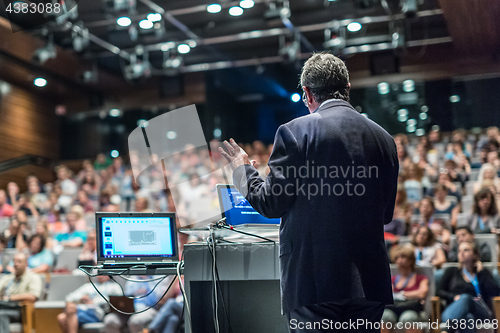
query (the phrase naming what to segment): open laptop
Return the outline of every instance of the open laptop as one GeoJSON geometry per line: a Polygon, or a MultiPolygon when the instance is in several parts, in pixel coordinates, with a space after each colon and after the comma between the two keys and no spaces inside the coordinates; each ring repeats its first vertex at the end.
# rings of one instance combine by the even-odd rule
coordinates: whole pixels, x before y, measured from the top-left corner
{"type": "Polygon", "coordinates": [[[238,192],[234,185],[226,184],[218,184],[216,185],[222,217],[226,219],[226,223],[230,225],[237,226],[253,227],[256,226],[279,226],[280,222],[279,218],[270,219],[263,216],[256,211],[245,198],[242,194],[238,192]]]}
{"type": "Polygon", "coordinates": [[[96,212],[97,251],[97,263],[105,268],[128,268],[132,266],[145,264],[149,267],[166,267],[176,265],[179,260],[175,213],[110,213],[96,212]]]}

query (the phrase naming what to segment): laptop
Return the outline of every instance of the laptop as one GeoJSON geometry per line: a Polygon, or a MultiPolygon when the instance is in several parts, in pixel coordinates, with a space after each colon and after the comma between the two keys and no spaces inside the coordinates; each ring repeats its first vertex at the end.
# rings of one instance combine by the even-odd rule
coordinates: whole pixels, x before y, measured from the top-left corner
{"type": "Polygon", "coordinates": [[[112,213],[96,212],[97,251],[97,264],[107,268],[127,268],[138,265],[145,265],[149,267],[168,267],[176,265],[179,261],[175,213],[112,213]]]}
{"type": "Polygon", "coordinates": [[[270,226],[279,226],[280,222],[280,218],[274,218],[270,219],[263,216],[256,211],[245,198],[235,187],[234,185],[228,184],[218,184],[216,185],[222,217],[226,219],[227,224],[235,226],[255,227],[270,226]]]}

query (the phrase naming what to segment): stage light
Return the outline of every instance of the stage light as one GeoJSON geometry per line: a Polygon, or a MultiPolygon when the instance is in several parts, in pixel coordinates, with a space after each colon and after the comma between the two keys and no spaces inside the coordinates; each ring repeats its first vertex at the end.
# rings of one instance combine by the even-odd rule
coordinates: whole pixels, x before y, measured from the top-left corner
{"type": "Polygon", "coordinates": [[[189,45],[185,44],[179,44],[177,48],[178,52],[182,54],[186,54],[190,52],[191,47],[189,45]]]}
{"type": "Polygon", "coordinates": [[[432,131],[439,131],[440,129],[439,125],[434,125],[431,127],[432,131]]]}
{"type": "Polygon", "coordinates": [[[144,119],[140,119],[137,121],[137,125],[138,127],[142,127],[146,128],[148,125],[148,121],[144,119]]]}
{"type": "Polygon", "coordinates": [[[297,93],[295,93],[291,95],[291,100],[296,103],[297,101],[298,103],[301,99],[301,95],[297,93]]]}
{"type": "Polygon", "coordinates": [[[361,30],[362,26],[359,22],[352,22],[348,24],[347,29],[348,31],[353,32],[357,32],[361,30]]]}
{"type": "Polygon", "coordinates": [[[243,14],[243,9],[241,7],[237,6],[234,6],[229,9],[229,14],[232,16],[239,16],[243,14]]]}
{"type": "Polygon", "coordinates": [[[162,17],[161,14],[157,13],[151,13],[147,15],[147,20],[148,20],[152,22],[156,22],[161,21],[162,17]]]}
{"type": "Polygon", "coordinates": [[[40,78],[36,78],[33,82],[35,86],[40,87],[45,87],[47,84],[47,80],[44,78],[38,77],[40,78]]]}
{"type": "Polygon", "coordinates": [[[449,99],[451,103],[456,103],[460,101],[460,97],[457,95],[451,95],[449,99]]]}
{"type": "Polygon", "coordinates": [[[414,91],[415,87],[414,85],[414,81],[412,80],[405,80],[403,83],[403,91],[408,92],[414,91]]]}
{"type": "Polygon", "coordinates": [[[117,158],[119,156],[119,152],[116,150],[112,150],[110,154],[112,158],[117,158]]]}
{"type": "Polygon", "coordinates": [[[407,115],[401,114],[399,115],[398,116],[398,120],[399,122],[403,122],[407,121],[408,117],[407,115]]]}
{"type": "Polygon", "coordinates": [[[114,108],[116,109],[111,109],[109,113],[110,116],[113,117],[119,117],[121,112],[119,111],[121,110],[114,108]]]}
{"type": "Polygon", "coordinates": [[[410,125],[406,127],[407,132],[411,133],[415,132],[416,128],[414,125],[410,125]]]}
{"type": "Polygon", "coordinates": [[[389,84],[385,82],[382,82],[377,85],[377,86],[379,94],[383,95],[388,94],[390,90],[389,89],[389,84]]]}
{"type": "Polygon", "coordinates": [[[190,40],[188,43],[188,44],[191,48],[195,48],[197,46],[197,42],[193,40],[190,40]]]}
{"type": "Polygon", "coordinates": [[[221,10],[221,5],[219,4],[211,4],[207,6],[207,11],[210,13],[219,13],[221,10]]]}
{"type": "Polygon", "coordinates": [[[139,27],[146,30],[153,28],[154,23],[146,19],[139,21],[139,27]]]}
{"type": "Polygon", "coordinates": [[[407,116],[408,114],[408,110],[406,109],[400,109],[397,112],[399,117],[400,116],[407,116]]]}
{"type": "Polygon", "coordinates": [[[420,128],[416,130],[416,134],[417,136],[421,136],[425,135],[425,130],[421,128],[420,128]]]}
{"type": "Polygon", "coordinates": [[[132,21],[131,20],[129,17],[125,17],[125,16],[117,19],[116,23],[120,26],[122,27],[126,27],[130,26],[132,21]]]}
{"type": "Polygon", "coordinates": [[[166,135],[167,138],[171,140],[175,139],[177,137],[177,133],[174,131],[168,131],[166,135]]]}
{"type": "Polygon", "coordinates": [[[426,120],[428,117],[427,113],[423,112],[419,114],[419,118],[422,120],[426,120]]]}
{"type": "Polygon", "coordinates": [[[222,133],[220,129],[216,128],[213,133],[214,135],[214,137],[220,138],[222,133]]]}
{"type": "Polygon", "coordinates": [[[243,0],[241,1],[240,2],[240,7],[241,7],[245,9],[252,8],[254,5],[255,4],[253,0],[243,0]]]}
{"type": "Polygon", "coordinates": [[[410,119],[407,121],[407,125],[410,126],[415,126],[417,122],[415,119],[410,119]]]}
{"type": "Polygon", "coordinates": [[[421,111],[423,112],[427,112],[429,110],[428,106],[424,105],[421,107],[421,111]]]}

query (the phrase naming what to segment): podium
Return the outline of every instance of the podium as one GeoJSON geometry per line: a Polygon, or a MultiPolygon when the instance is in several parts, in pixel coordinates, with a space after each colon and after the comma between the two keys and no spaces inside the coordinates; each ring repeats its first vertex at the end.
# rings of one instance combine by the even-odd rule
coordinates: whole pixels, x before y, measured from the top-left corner
{"type": "MultiPolygon", "coordinates": [[[[220,289],[222,293],[227,313],[227,317],[220,298],[218,304],[219,327],[221,333],[229,333],[228,316],[233,333],[248,333],[263,332],[284,333],[288,332],[286,317],[281,315],[280,291],[279,243],[225,243],[216,245],[216,263],[220,281],[220,289]]],[[[213,310],[212,257],[207,243],[191,243],[184,246],[184,282],[192,316],[192,328],[185,310],[185,333],[210,333],[215,332],[213,310]]]]}

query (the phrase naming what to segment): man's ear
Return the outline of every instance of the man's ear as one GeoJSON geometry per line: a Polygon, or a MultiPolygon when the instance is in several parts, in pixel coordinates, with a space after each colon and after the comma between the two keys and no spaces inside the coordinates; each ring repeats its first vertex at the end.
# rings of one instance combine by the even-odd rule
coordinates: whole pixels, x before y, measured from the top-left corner
{"type": "Polygon", "coordinates": [[[312,105],[310,104],[314,103],[314,99],[310,89],[307,87],[304,86],[302,87],[303,89],[306,93],[306,98],[308,105],[312,105]]]}

